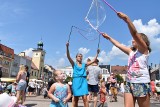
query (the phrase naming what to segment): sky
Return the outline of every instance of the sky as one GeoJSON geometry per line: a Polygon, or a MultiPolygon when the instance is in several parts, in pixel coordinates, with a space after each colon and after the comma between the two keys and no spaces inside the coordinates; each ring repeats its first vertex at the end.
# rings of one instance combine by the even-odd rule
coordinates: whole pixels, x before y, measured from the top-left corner
{"type": "MultiPolygon", "coordinates": [[[[46,52],[45,60],[45,64],[51,65],[55,68],[70,66],[70,64],[66,56],[66,43],[68,40],[71,26],[75,26],[84,29],[89,26],[84,19],[86,16],[92,2],[92,0],[0,0],[0,37],[1,43],[13,49],[16,55],[17,54],[24,51],[28,56],[32,57],[32,50],[37,48],[37,43],[42,40],[44,44],[44,48],[46,52]]],[[[160,13],[159,9],[160,0],[106,0],[118,11],[120,11],[128,15],[134,24],[138,32],[142,32],[146,34],[150,40],[151,44],[152,51],[149,58],[149,63],[158,64],[160,63],[160,13]]],[[[114,11],[110,9],[107,5],[103,5],[106,12],[101,14],[106,14],[106,18],[102,25],[98,28],[101,32],[105,32],[118,41],[123,44],[127,46],[131,46],[131,42],[132,38],[125,22],[117,17],[114,11]]],[[[76,53],[82,53],[84,62],[85,62],[88,57],[93,58],[96,54],[98,43],[98,39],[92,41],[86,39],[75,30],[71,34],[70,40],[70,44],[69,49],[70,49],[71,57],[75,60],[76,53]]],[[[101,64],[120,65],[122,66],[127,65],[127,60],[128,56],[126,55],[108,41],[102,37],[100,37],[100,42],[99,47],[101,51],[98,57],[101,64]]]]}

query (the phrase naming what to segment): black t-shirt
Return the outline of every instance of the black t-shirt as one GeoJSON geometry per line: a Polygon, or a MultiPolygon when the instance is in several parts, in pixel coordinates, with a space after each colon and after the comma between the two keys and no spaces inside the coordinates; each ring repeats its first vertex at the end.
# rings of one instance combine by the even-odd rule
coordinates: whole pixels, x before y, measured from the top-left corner
{"type": "Polygon", "coordinates": [[[27,76],[25,77],[29,78],[25,81],[29,82],[30,73],[27,71],[27,76]]]}
{"type": "Polygon", "coordinates": [[[47,89],[48,91],[54,82],[54,80],[52,78],[51,80],[49,80],[47,89]]]}
{"type": "Polygon", "coordinates": [[[107,89],[110,89],[110,83],[107,83],[106,86],[107,89]]]}

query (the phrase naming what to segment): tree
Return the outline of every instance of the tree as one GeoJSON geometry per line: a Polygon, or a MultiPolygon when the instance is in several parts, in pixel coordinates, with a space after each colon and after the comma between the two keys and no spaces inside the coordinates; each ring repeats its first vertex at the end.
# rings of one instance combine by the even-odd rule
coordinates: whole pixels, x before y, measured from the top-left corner
{"type": "Polygon", "coordinates": [[[118,74],[116,76],[118,84],[119,83],[125,82],[124,81],[123,77],[118,74]]]}
{"type": "Polygon", "coordinates": [[[72,81],[72,77],[71,77],[67,75],[67,78],[65,79],[65,83],[69,83],[67,82],[72,81]]]}

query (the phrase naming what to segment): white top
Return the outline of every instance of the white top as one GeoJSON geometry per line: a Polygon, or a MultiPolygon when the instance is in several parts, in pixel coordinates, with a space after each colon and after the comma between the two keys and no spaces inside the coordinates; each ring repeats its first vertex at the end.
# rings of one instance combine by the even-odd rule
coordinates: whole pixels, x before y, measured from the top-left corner
{"type": "Polygon", "coordinates": [[[89,71],[88,78],[89,76],[88,80],[88,84],[93,85],[97,85],[99,81],[98,77],[101,73],[101,68],[98,66],[91,66],[93,65],[87,67],[87,69],[88,73],[89,71]]]}
{"type": "Polygon", "coordinates": [[[126,81],[128,82],[135,83],[149,83],[150,81],[149,71],[147,65],[148,65],[148,61],[149,55],[147,55],[143,54],[138,51],[133,52],[133,51],[129,54],[128,65],[128,69],[126,81]]]}
{"type": "Polygon", "coordinates": [[[155,88],[157,92],[160,92],[160,80],[155,80],[155,88]]]}
{"type": "Polygon", "coordinates": [[[33,82],[29,82],[29,86],[33,88],[35,88],[35,85],[37,85],[33,82]]]}

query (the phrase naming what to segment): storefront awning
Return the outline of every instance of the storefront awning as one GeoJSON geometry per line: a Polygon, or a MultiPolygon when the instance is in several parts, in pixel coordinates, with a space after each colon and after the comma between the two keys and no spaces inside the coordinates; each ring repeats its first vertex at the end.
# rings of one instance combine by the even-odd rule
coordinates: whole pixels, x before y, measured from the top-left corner
{"type": "Polygon", "coordinates": [[[1,81],[4,82],[15,82],[16,80],[16,78],[1,78],[1,81]]]}

